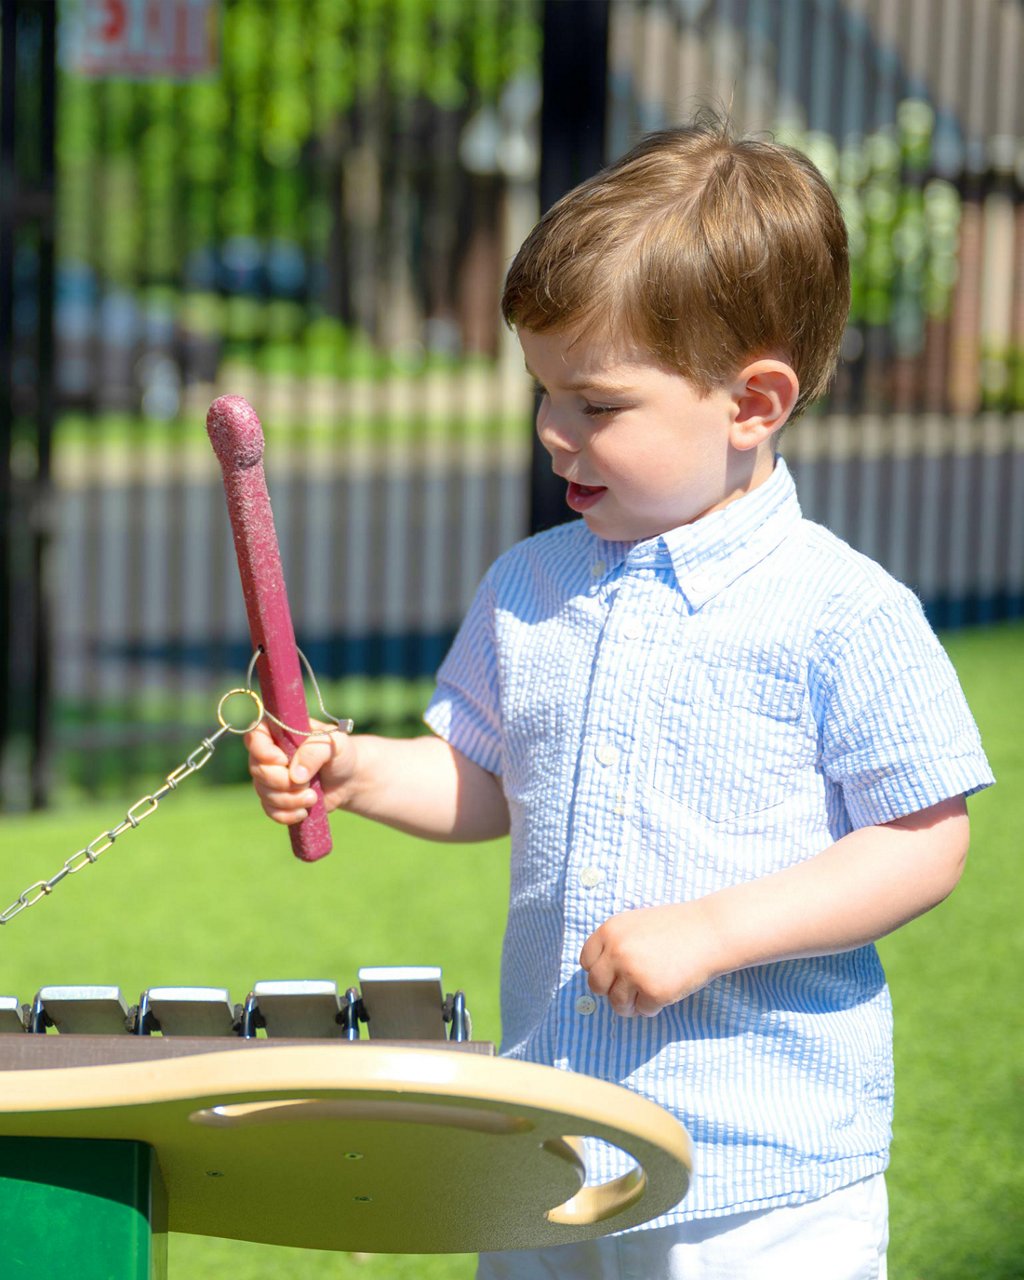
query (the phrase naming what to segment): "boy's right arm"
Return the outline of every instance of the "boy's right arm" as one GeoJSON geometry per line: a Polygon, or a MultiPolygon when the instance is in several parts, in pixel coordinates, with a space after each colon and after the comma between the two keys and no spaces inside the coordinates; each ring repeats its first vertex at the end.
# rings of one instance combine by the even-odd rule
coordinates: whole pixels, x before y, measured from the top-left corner
{"type": "Polygon", "coordinates": [[[264,723],[246,736],[250,772],[265,812],[275,821],[290,826],[302,820],[315,799],[308,780],[318,774],[328,811],[341,808],[426,839],[473,842],[496,838],[509,832],[508,807],[498,778],[479,767],[439,737],[427,736],[408,739],[393,739],[364,735],[352,736],[320,726],[323,731],[305,741],[290,760],[274,741],[264,723]]]}

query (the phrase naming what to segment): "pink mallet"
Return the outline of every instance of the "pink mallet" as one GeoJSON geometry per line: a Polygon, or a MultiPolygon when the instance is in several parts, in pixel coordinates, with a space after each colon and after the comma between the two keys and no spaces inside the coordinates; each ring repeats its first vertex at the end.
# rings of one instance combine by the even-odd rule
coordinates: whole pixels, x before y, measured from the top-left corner
{"type": "MultiPolygon", "coordinates": [[[[207,416],[207,431],[221,467],[253,648],[258,651],[257,668],[262,698],[269,713],[297,733],[292,733],[269,720],[270,730],[276,742],[291,757],[310,729],[302,676],[267,486],[262,462],[265,443],[259,418],[243,396],[224,395],[213,401],[207,416]]],[[[294,854],[303,861],[314,861],[331,852],[332,842],[320,783],[314,779],[312,786],[317,793],[317,802],[303,822],[289,829],[294,854]]]]}

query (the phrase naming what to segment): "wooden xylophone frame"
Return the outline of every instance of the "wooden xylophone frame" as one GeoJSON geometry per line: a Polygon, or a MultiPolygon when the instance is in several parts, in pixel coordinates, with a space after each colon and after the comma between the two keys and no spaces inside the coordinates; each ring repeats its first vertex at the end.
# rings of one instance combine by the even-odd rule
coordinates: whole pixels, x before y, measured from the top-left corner
{"type": "Polygon", "coordinates": [[[617,1085],[538,1065],[498,1058],[488,1043],[264,1039],[26,1034],[0,1036],[0,1229],[18,1247],[4,1249],[4,1280],[38,1280],[41,1256],[49,1280],[156,1280],[166,1274],[166,1231],[212,1235],[293,1247],[388,1253],[468,1252],[566,1243],[636,1226],[666,1211],[687,1192],[691,1146],[683,1128],[658,1106],[617,1085]],[[582,1138],[599,1138],[621,1148],[633,1161],[631,1170],[604,1186],[585,1185],[582,1138]]]}

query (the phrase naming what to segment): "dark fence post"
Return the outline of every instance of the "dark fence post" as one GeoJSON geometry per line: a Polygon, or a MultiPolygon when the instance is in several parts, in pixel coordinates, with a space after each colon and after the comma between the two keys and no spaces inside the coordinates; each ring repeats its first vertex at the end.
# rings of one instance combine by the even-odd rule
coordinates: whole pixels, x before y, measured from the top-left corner
{"type": "Polygon", "coordinates": [[[40,807],[47,801],[50,733],[50,647],[46,568],[52,510],[50,495],[50,451],[54,416],[53,375],[56,5],[49,0],[2,0],[0,7],[0,804],[8,808],[40,807]]]}
{"type": "Polygon", "coordinates": [[[52,479],[52,445],[56,413],[54,327],[56,279],[56,96],[57,5],[44,0],[36,8],[39,41],[38,70],[39,131],[37,189],[37,304],[35,418],[36,434],[36,467],[32,500],[31,584],[33,616],[33,687],[30,768],[30,801],[33,808],[42,808],[48,801],[52,781],[54,726],[53,685],[52,594],[49,568],[55,532],[56,507],[52,479]]]}
{"type": "Polygon", "coordinates": [[[15,142],[16,58],[17,9],[14,0],[3,0],[0,10],[0,804],[3,800],[6,768],[13,731],[11,652],[12,610],[12,546],[13,542],[12,495],[13,407],[12,403],[13,355],[14,206],[16,197],[15,142]]]}
{"type": "MultiPolygon", "coordinates": [[[[544,0],[543,33],[540,184],[541,209],[546,210],[564,193],[600,169],[605,162],[609,0],[544,0]]],[[[564,499],[564,484],[553,475],[547,453],[534,439],[531,472],[530,503],[530,528],[532,533],[572,518],[564,499]]]]}

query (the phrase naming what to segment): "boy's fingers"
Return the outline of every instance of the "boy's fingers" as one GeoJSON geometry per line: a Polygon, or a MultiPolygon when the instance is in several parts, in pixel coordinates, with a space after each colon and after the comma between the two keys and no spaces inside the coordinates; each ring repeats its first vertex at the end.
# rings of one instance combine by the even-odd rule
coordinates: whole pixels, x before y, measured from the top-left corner
{"type": "Polygon", "coordinates": [[[290,777],[287,768],[283,766],[250,766],[250,773],[258,791],[268,805],[276,807],[293,809],[300,805],[312,806],[316,801],[317,795],[310,787],[295,784],[290,777]]]}
{"type": "Polygon", "coordinates": [[[315,721],[310,724],[313,732],[290,757],[285,749],[278,746],[265,722],[243,736],[249,752],[249,771],[265,814],[280,825],[293,826],[305,819],[319,799],[319,795],[309,784],[331,758],[337,756],[344,748],[347,736],[315,721]]]}
{"type": "Polygon", "coordinates": [[[623,1017],[634,1017],[637,1012],[637,991],[633,985],[621,979],[617,979],[610,987],[607,994],[610,1003],[615,1013],[623,1017]]]}
{"type": "Polygon", "coordinates": [[[592,969],[602,953],[603,947],[601,940],[595,932],[588,937],[580,953],[579,962],[582,968],[588,971],[592,969]]]}
{"type": "Polygon", "coordinates": [[[336,751],[330,727],[313,722],[313,736],[305,740],[291,756],[275,741],[266,723],[262,723],[242,737],[250,758],[250,773],[283,791],[288,786],[303,785],[313,778],[336,751]],[[272,771],[277,765],[282,767],[281,776],[272,771]]]}
{"type": "Polygon", "coordinates": [[[250,760],[258,764],[282,764],[287,765],[288,757],[273,739],[265,723],[261,723],[252,730],[243,735],[243,742],[250,756],[250,760]]]}
{"type": "Polygon", "coordinates": [[[335,753],[335,746],[332,735],[312,737],[303,742],[292,757],[288,770],[290,781],[295,785],[304,785],[312,779],[335,753]]]}
{"type": "Polygon", "coordinates": [[[287,762],[279,764],[264,764],[250,758],[249,767],[249,772],[254,781],[261,789],[269,794],[288,794],[293,788],[288,771],[287,762]]]}
{"type": "Polygon", "coordinates": [[[304,820],[309,815],[305,808],[293,809],[282,809],[265,807],[266,814],[274,821],[283,825],[295,825],[304,820]]]}
{"type": "Polygon", "coordinates": [[[253,780],[261,803],[267,815],[278,821],[297,822],[316,802],[318,795],[308,787],[297,787],[290,783],[285,769],[276,769],[271,771],[257,770],[253,772],[253,780]]]}

